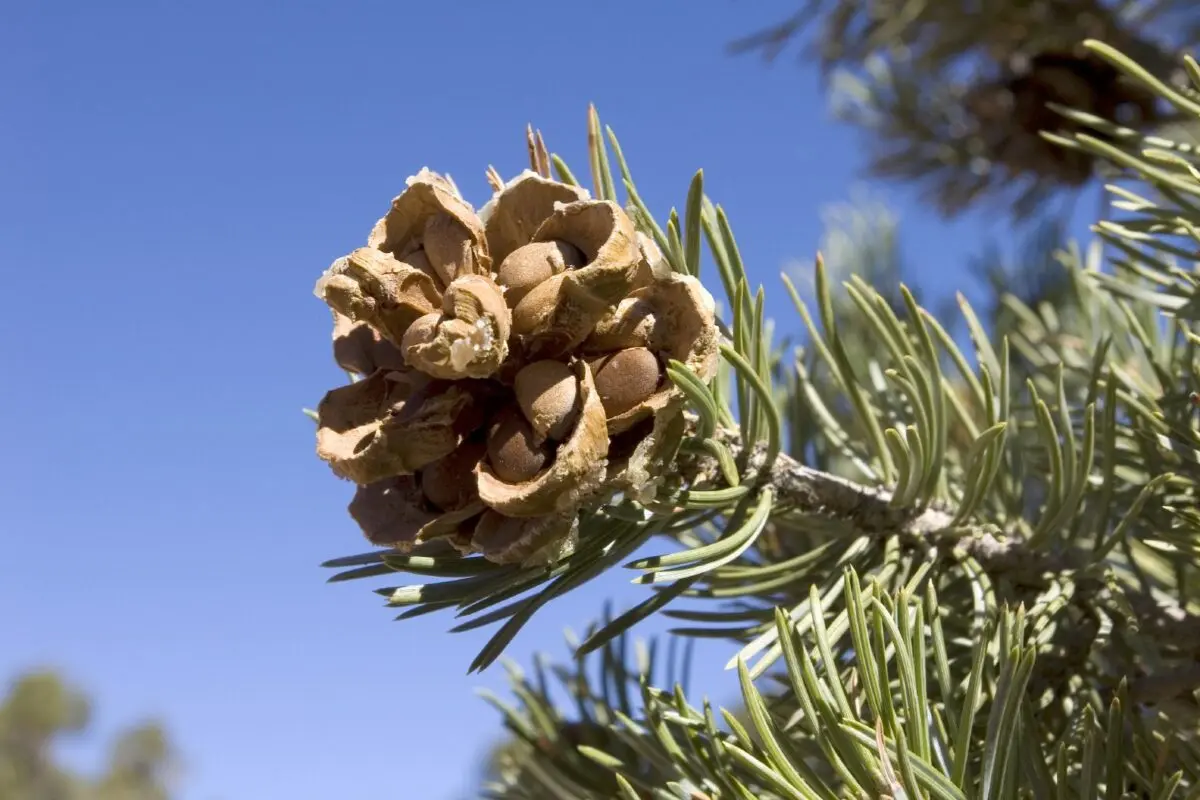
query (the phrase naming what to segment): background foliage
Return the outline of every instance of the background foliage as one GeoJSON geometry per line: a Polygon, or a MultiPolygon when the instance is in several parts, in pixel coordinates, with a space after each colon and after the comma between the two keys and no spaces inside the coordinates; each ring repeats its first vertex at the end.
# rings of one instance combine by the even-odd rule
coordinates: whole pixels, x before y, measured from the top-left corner
{"type": "Polygon", "coordinates": [[[84,774],[62,762],[59,749],[66,739],[87,735],[91,719],[91,700],[57,673],[49,671],[34,671],[16,677],[0,704],[0,800],[158,800],[168,798],[178,762],[167,731],[159,723],[147,722],[120,732],[107,747],[107,760],[98,774],[84,774]]]}

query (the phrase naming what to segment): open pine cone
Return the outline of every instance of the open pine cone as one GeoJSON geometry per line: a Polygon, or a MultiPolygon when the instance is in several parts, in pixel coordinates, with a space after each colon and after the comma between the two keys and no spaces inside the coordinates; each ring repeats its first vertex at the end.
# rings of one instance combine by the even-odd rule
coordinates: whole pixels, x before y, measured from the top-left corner
{"type": "Polygon", "coordinates": [[[682,395],[665,376],[665,362],[678,359],[706,380],[715,372],[718,346],[713,299],[696,279],[672,272],[658,249],[614,202],[592,200],[585,190],[527,171],[501,188],[477,214],[449,180],[423,169],[375,226],[365,246],[334,262],[317,283],[316,294],[333,309],[335,360],[362,379],[328,392],[318,407],[317,453],[338,475],[359,485],[348,510],[372,543],[405,551],[436,538],[499,563],[546,563],[569,553],[577,540],[579,515],[621,491],[646,496],[682,431],[682,395]]]}

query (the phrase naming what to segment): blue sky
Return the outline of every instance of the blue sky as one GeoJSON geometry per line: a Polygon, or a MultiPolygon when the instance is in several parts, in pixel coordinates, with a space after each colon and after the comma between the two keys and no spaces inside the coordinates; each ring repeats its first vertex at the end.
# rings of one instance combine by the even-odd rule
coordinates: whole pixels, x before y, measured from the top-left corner
{"type": "MultiPolygon", "coordinates": [[[[737,0],[585,3],[209,2],[13,3],[0,36],[0,108],[0,254],[8,303],[0,329],[5,458],[0,459],[0,678],[41,663],[60,667],[96,696],[101,734],[150,714],[166,718],[186,758],[183,800],[411,798],[437,800],[469,789],[478,757],[501,729],[473,687],[502,685],[500,669],[469,677],[465,669],[489,631],[447,635],[450,619],[435,615],[397,624],[364,584],[326,586],[319,561],[365,549],[344,509],[351,490],[314,457],[312,423],[299,412],[343,378],[329,358],[329,313],[312,295],[313,282],[332,259],[360,245],[406,177],[424,166],[452,174],[470,201],[483,204],[489,163],[509,177],[525,167],[523,127],[532,120],[581,176],[585,173],[585,111],[590,100],[619,134],[646,201],[660,214],[683,202],[693,170],[704,166],[710,195],[727,208],[753,278],[765,283],[781,329],[795,329],[776,275],[789,260],[810,257],[819,243],[821,206],[845,200],[861,167],[860,139],[828,121],[812,70],[724,54],[727,40],[789,12],[789,3],[737,0]]],[[[904,191],[888,191],[899,212],[912,280],[947,290],[968,284],[962,267],[985,223],[976,217],[947,229],[904,191]]],[[[523,663],[538,649],[561,655],[563,626],[585,627],[607,596],[626,603],[643,595],[614,573],[543,610],[509,652],[523,663]]],[[[720,669],[731,648],[710,644],[695,685],[718,698],[729,699],[735,686],[720,669]]]]}

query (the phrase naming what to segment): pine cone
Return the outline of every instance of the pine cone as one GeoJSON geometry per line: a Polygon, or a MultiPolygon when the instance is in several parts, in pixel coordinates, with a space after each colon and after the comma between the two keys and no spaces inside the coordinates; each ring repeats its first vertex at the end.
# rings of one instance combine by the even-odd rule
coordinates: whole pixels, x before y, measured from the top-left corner
{"type": "Polygon", "coordinates": [[[1095,158],[1090,154],[1066,148],[1042,138],[1041,131],[1085,132],[1102,139],[1106,138],[1103,133],[1080,125],[1047,106],[1052,103],[1136,127],[1154,121],[1158,115],[1153,94],[1123,78],[1117,69],[1093,54],[1073,51],[1048,51],[1017,59],[1012,69],[998,80],[985,82],[974,88],[967,98],[967,110],[973,114],[985,148],[984,157],[1005,166],[1012,175],[1028,174],[1045,177],[1067,186],[1078,186],[1091,178],[1095,158]]]}
{"type": "Polygon", "coordinates": [[[579,515],[619,492],[650,494],[683,430],[682,395],[665,376],[665,362],[678,359],[706,380],[715,372],[718,343],[712,296],[694,278],[672,273],[658,249],[614,202],[591,200],[586,191],[528,171],[501,188],[477,215],[447,179],[422,169],[371,232],[367,245],[334,262],[317,283],[316,294],[334,310],[334,359],[361,379],[328,392],[318,407],[317,453],[340,476],[360,485],[348,510],[372,543],[405,551],[436,538],[499,563],[545,563],[569,553],[577,538],[579,515]]]}

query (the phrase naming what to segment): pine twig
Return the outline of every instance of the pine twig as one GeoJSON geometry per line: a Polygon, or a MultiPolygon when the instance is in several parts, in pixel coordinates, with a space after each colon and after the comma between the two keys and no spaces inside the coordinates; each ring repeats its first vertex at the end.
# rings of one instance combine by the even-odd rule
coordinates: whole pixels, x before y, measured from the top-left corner
{"type": "MultiPolygon", "coordinates": [[[[865,485],[803,465],[787,454],[779,454],[760,485],[773,488],[777,510],[836,519],[866,536],[899,536],[913,545],[975,560],[990,578],[1014,584],[1041,584],[1048,573],[1073,575],[1081,591],[1089,593],[1101,590],[1103,583],[1098,577],[1084,578],[1089,566],[1084,553],[1035,547],[1022,537],[1006,536],[992,525],[952,526],[953,510],[942,507],[915,508],[892,504],[892,491],[865,485]]],[[[1165,601],[1140,588],[1125,587],[1125,597],[1140,627],[1192,651],[1195,658],[1200,659],[1200,617],[1190,612],[1176,600],[1165,601]]],[[[689,464],[680,464],[692,480],[707,481],[719,475],[719,466],[713,457],[700,454],[689,464]]],[[[758,474],[766,456],[764,445],[757,445],[747,459],[747,474],[758,474]]],[[[738,460],[742,457],[742,447],[736,431],[720,431],[718,435],[738,460]]]]}

